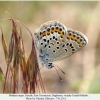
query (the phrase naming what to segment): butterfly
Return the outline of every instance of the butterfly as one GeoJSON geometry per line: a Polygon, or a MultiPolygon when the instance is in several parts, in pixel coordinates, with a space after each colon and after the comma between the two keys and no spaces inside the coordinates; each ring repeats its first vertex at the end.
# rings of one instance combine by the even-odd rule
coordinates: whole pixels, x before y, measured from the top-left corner
{"type": "Polygon", "coordinates": [[[40,26],[40,28],[36,31],[35,36],[35,43],[38,53],[40,54],[38,55],[40,60],[43,65],[50,69],[54,67],[53,62],[56,61],[57,61],[67,58],[67,57],[72,55],[84,47],[88,42],[88,40],[86,36],[80,32],[67,28],[66,27],[66,26],[58,21],[54,20],[55,21],[50,21],[45,23],[40,26]]]}

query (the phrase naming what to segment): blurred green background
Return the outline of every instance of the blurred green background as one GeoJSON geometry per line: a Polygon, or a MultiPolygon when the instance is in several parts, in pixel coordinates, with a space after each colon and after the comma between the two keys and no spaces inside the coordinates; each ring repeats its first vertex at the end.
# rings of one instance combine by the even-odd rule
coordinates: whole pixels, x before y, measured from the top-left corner
{"type": "MultiPolygon", "coordinates": [[[[85,2],[79,2],[59,1],[60,2],[56,1],[55,2],[51,1],[39,1],[19,2],[21,1],[15,2],[2,2],[4,1],[0,2],[0,19],[7,18],[9,18],[9,14],[8,16],[4,11],[6,11],[10,13],[13,18],[23,22],[30,29],[34,36],[34,33],[39,26],[45,22],[52,20],[57,20],[64,24],[65,24],[66,27],[76,30],[80,31],[87,36],[89,42],[88,45],[81,50],[75,54],[61,61],[54,63],[58,66],[67,74],[63,75],[58,68],[59,73],[63,80],[63,82],[59,80],[59,78],[54,68],[52,69],[48,69],[45,67],[41,69],[41,73],[44,85],[47,93],[100,93],[100,2],[95,1],[85,2]]],[[[23,35],[25,48],[26,52],[26,57],[28,57],[30,53],[31,49],[31,38],[27,30],[24,26],[21,26],[22,28],[23,35]]],[[[11,22],[7,20],[8,21],[0,21],[0,26],[2,27],[7,43],[9,43],[12,29],[11,22]]],[[[3,51],[2,44],[0,41],[0,65],[1,66],[5,74],[6,69],[6,65],[3,51]]],[[[0,93],[2,93],[1,89],[0,88],[0,93]]],[[[39,62],[40,66],[41,68],[41,64],[39,62]]]]}

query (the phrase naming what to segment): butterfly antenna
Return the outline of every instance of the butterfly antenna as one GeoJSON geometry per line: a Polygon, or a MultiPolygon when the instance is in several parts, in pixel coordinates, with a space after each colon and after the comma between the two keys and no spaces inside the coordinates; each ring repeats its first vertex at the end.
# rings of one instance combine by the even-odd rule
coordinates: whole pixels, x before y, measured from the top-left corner
{"type": "Polygon", "coordinates": [[[57,67],[54,67],[59,77],[60,81],[64,81],[63,80],[60,76],[56,68],[57,67]]]}
{"type": "Polygon", "coordinates": [[[56,65],[54,64],[57,68],[58,67],[60,71],[64,74],[66,73],[56,65]]]}

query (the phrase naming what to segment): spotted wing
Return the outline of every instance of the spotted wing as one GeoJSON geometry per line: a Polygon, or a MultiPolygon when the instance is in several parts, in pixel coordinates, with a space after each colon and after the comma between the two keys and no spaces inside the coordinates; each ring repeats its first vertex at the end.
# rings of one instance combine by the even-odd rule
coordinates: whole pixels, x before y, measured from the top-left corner
{"type": "Polygon", "coordinates": [[[61,60],[73,54],[78,51],[86,45],[88,41],[86,37],[81,33],[77,31],[75,31],[71,29],[67,29],[64,25],[60,23],[55,21],[56,22],[52,21],[54,22],[49,22],[45,24],[44,23],[44,27],[43,25],[42,28],[38,35],[39,41],[37,43],[38,50],[40,50],[39,52],[43,53],[44,54],[46,59],[50,62],[57,61],[57,60],[61,60]]]}
{"type": "Polygon", "coordinates": [[[57,41],[60,41],[60,43],[58,46],[56,43],[55,47],[55,51],[57,51],[57,50],[59,51],[58,52],[54,52],[54,56],[55,54],[54,58],[49,58],[50,63],[51,62],[54,61],[61,60],[69,56],[70,56],[78,51],[84,47],[88,42],[87,38],[81,33],[77,31],[71,30],[73,29],[69,29],[66,31],[68,31],[65,36],[67,38],[65,38],[61,40],[61,39],[57,41]],[[61,48],[59,50],[56,48],[59,47],[61,48]]]}

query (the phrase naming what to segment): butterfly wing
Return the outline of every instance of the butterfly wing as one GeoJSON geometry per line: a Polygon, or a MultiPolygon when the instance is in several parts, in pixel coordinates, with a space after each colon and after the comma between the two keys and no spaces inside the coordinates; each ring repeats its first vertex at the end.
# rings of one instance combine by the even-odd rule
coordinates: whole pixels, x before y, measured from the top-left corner
{"type": "Polygon", "coordinates": [[[37,37],[38,41],[36,43],[38,49],[40,54],[43,54],[48,61],[49,62],[51,62],[61,60],[73,54],[84,47],[88,42],[87,38],[86,37],[86,36],[81,33],[77,31],[71,30],[73,29],[68,29],[62,24],[57,21],[51,21],[49,22],[48,22],[42,25],[38,32],[37,37]]]}
{"type": "Polygon", "coordinates": [[[66,34],[65,37],[67,38],[65,38],[61,40],[61,39],[57,41],[60,41],[60,44],[58,45],[55,45],[55,49],[54,47],[55,51],[57,51],[57,47],[56,49],[57,46],[61,49],[58,50],[58,52],[54,52],[54,54],[53,52],[54,58],[50,57],[49,60],[51,62],[61,60],[66,58],[71,55],[75,53],[81,49],[88,43],[88,38],[87,40],[86,36],[81,33],[77,31],[71,30],[73,29],[68,29],[66,34]]]}

